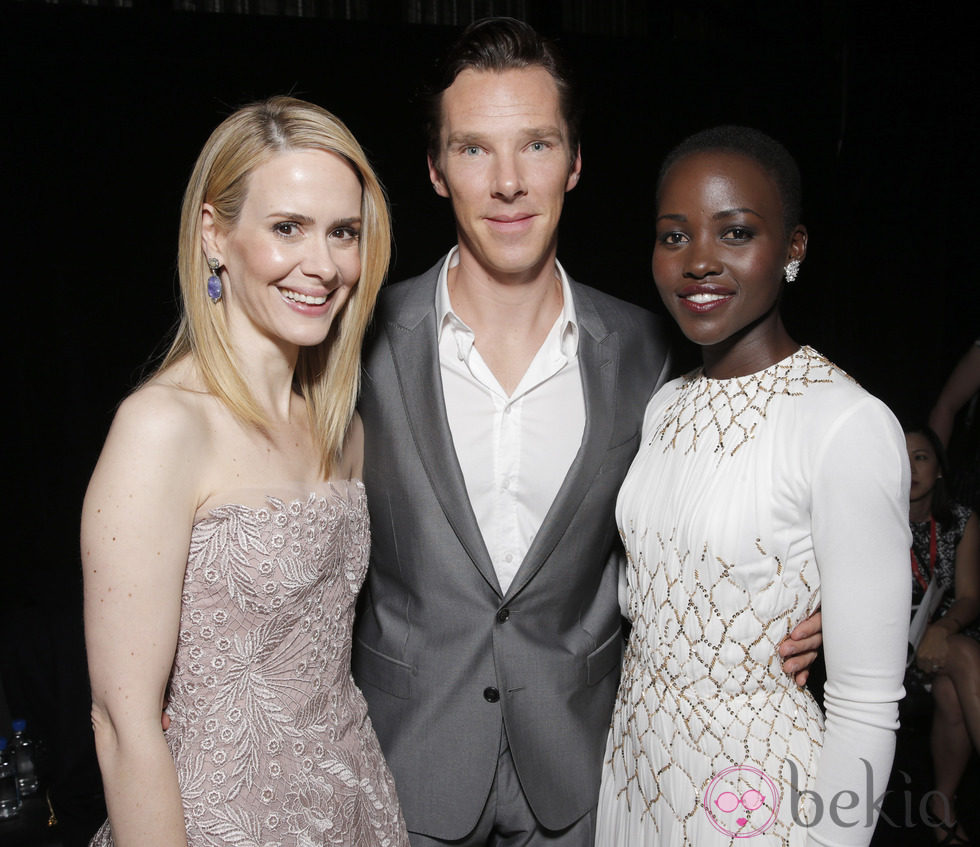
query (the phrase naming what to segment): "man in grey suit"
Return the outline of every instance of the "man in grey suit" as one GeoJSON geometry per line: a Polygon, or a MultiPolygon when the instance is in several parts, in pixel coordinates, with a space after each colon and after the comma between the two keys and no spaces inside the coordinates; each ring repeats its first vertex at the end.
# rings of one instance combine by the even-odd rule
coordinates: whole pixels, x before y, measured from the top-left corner
{"type": "Polygon", "coordinates": [[[557,230],[565,193],[577,183],[581,167],[576,113],[562,59],[528,25],[508,19],[489,19],[470,26],[446,58],[442,88],[434,97],[429,153],[429,174],[436,192],[452,201],[459,245],[424,275],[387,288],[378,304],[375,335],[366,350],[361,412],[365,427],[365,476],[372,523],[372,553],[354,643],[354,672],[393,773],[413,845],[591,845],[604,743],[614,701],[622,646],[614,508],[617,492],[637,448],[645,403],[667,376],[667,344],[657,317],[569,279],[556,260],[557,230]]]}

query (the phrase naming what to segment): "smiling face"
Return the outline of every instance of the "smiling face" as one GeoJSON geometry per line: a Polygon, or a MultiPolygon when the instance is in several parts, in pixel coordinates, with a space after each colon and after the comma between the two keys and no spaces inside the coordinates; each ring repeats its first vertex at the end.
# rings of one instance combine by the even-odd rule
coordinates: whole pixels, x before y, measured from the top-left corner
{"type": "Polygon", "coordinates": [[[715,151],[694,153],[677,161],[667,172],[660,189],[652,272],[662,299],[686,336],[702,347],[709,376],[726,377],[746,375],[762,370],[797,349],[783,327],[778,310],[784,265],[791,259],[804,259],[806,248],[806,230],[798,225],[791,234],[786,234],[780,192],[774,179],[753,159],[738,153],[715,151]]]}
{"type": "Polygon", "coordinates": [[[581,162],[577,151],[570,151],[556,83],[545,68],[536,66],[500,72],[463,70],[442,94],[442,118],[439,161],[429,160],[430,177],[437,193],[452,200],[460,245],[460,265],[474,263],[489,276],[499,280],[532,279],[543,273],[551,274],[555,256],[558,224],[566,192],[577,183],[581,162]]]}
{"type": "Polygon", "coordinates": [[[294,348],[322,343],[360,275],[359,239],[361,208],[361,187],[353,167],[338,155],[310,148],[277,153],[254,170],[248,177],[247,191],[239,219],[225,231],[215,221],[209,203],[202,209],[205,254],[219,259],[229,326],[235,344],[249,344],[258,339],[270,340],[279,347],[294,348]]]}
{"type": "Polygon", "coordinates": [[[928,438],[920,433],[911,432],[906,434],[907,449],[911,467],[910,503],[914,504],[924,500],[931,502],[936,483],[941,476],[941,465],[934,449],[928,438]]]}

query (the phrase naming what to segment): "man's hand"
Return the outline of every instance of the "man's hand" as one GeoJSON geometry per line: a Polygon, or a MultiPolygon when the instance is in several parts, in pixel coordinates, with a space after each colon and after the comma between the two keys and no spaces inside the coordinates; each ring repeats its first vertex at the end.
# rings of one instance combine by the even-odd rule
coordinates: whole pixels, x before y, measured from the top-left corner
{"type": "Polygon", "coordinates": [[[800,623],[779,646],[779,654],[783,662],[783,668],[786,673],[793,676],[797,685],[803,688],[809,675],[809,668],[815,660],[819,649],[822,645],[822,614],[819,609],[800,623]]]}

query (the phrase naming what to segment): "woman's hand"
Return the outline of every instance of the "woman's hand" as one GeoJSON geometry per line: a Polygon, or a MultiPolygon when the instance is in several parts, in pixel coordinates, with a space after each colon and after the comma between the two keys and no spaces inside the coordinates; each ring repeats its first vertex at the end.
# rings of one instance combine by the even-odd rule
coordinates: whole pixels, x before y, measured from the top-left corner
{"type": "Polygon", "coordinates": [[[948,630],[937,622],[928,626],[923,636],[916,654],[916,665],[922,671],[931,674],[941,672],[946,662],[948,651],[948,630]]]}
{"type": "Polygon", "coordinates": [[[916,665],[923,671],[929,673],[941,672],[945,667],[949,647],[947,638],[957,634],[975,618],[980,610],[980,530],[976,514],[971,513],[964,528],[963,535],[956,549],[955,568],[955,598],[943,617],[931,624],[926,630],[916,655],[916,665]]]}

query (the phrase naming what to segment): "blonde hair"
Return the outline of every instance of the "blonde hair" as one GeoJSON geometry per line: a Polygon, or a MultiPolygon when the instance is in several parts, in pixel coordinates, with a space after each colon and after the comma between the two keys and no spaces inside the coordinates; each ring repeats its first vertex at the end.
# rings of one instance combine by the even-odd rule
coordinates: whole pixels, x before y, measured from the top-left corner
{"type": "Polygon", "coordinates": [[[207,390],[222,401],[241,421],[261,429],[269,423],[248,387],[233,355],[223,302],[212,303],[207,296],[206,281],[210,273],[202,247],[202,205],[212,204],[216,221],[224,229],[232,227],[241,215],[251,172],[278,152],[302,149],[317,149],[339,155],[355,168],[362,188],[360,254],[362,274],[323,343],[300,349],[294,379],[296,388],[305,398],[324,476],[328,477],[342,449],[345,435],[353,415],[359,390],[361,345],[380,288],[388,268],[391,249],[391,229],[386,196],[360,145],[342,122],[328,111],[308,102],[281,95],[244,107],[227,118],[214,130],[197,159],[183,199],[179,237],[178,260],[182,313],[176,336],[158,372],[189,355],[198,367],[207,390]]]}

